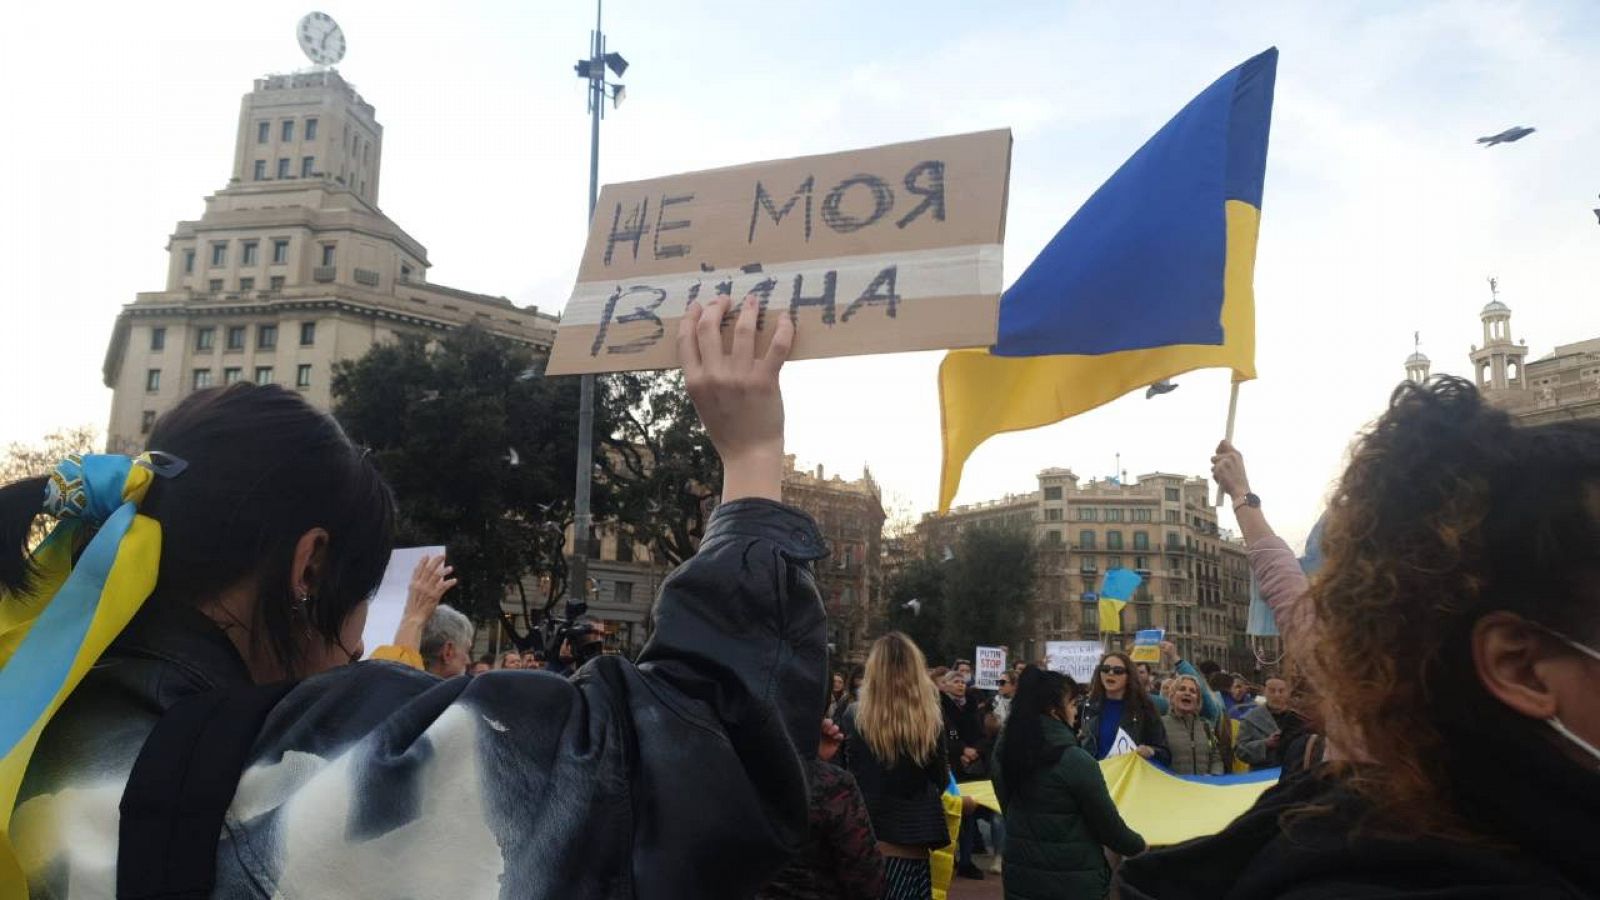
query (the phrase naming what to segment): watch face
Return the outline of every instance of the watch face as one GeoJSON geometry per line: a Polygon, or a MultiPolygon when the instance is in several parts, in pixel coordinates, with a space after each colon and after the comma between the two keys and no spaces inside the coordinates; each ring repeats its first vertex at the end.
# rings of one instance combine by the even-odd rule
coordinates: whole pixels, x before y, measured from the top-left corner
{"type": "Polygon", "coordinates": [[[331,65],[340,61],[344,55],[346,47],[345,39],[339,26],[330,16],[321,12],[314,12],[303,17],[298,26],[297,35],[299,43],[303,51],[313,62],[323,65],[331,65]]]}

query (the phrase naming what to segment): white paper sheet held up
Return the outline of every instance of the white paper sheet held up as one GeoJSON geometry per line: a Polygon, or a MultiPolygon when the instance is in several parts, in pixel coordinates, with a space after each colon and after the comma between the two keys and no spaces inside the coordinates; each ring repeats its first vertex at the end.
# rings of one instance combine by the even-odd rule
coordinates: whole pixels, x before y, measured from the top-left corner
{"type": "Polygon", "coordinates": [[[371,652],[380,646],[393,643],[394,635],[403,615],[411,576],[416,565],[423,557],[446,554],[443,546],[424,547],[394,549],[379,586],[370,603],[367,620],[363,633],[364,658],[370,658],[371,652]]]}

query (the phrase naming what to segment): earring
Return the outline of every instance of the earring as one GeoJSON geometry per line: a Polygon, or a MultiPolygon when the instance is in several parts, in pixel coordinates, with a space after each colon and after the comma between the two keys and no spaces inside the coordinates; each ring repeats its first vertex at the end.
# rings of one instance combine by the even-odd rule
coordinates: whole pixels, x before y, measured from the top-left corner
{"type": "Polygon", "coordinates": [[[306,611],[310,598],[309,594],[305,593],[300,593],[290,606],[291,611],[297,614],[302,614],[306,611]]]}

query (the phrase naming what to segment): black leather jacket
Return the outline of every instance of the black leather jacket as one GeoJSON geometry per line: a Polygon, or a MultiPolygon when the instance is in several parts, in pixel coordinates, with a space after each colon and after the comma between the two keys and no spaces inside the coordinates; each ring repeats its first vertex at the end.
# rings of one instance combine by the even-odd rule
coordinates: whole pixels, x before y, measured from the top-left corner
{"type": "MultiPolygon", "coordinates": [[[[503,671],[445,680],[391,663],[368,661],[302,681],[267,717],[234,797],[219,844],[216,897],[418,896],[568,898],[711,898],[748,896],[802,844],[807,830],[807,785],[800,755],[814,755],[825,696],[825,619],[809,564],[826,552],[812,521],[801,513],[767,501],[738,501],[716,510],[698,555],[667,579],[655,610],[656,630],[637,663],[602,656],[569,680],[543,672],[503,671]]],[[[44,733],[24,783],[12,830],[17,845],[30,848],[27,873],[33,897],[108,896],[114,891],[118,801],[134,757],[161,713],[185,695],[249,681],[243,663],[223,633],[196,612],[162,602],[155,596],[82,683],[44,733]]]]}
{"type": "MultiPolygon", "coordinates": [[[[1119,726],[1138,745],[1151,746],[1155,752],[1152,760],[1164,766],[1171,765],[1171,755],[1164,726],[1159,715],[1153,715],[1151,711],[1138,709],[1132,703],[1124,703],[1119,726]]],[[[1090,755],[1098,759],[1104,758],[1098,745],[1098,731],[1103,708],[1100,702],[1091,700],[1084,706],[1077,731],[1079,743],[1090,755]]]]}

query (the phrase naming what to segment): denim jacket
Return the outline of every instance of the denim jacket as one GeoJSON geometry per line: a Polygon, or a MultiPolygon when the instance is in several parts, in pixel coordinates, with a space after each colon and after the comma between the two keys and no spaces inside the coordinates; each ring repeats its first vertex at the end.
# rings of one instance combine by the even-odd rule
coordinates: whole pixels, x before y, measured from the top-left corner
{"type": "MultiPolygon", "coordinates": [[[[814,755],[825,697],[825,617],[809,564],[826,552],[812,520],[780,504],[754,500],[728,503],[713,514],[699,553],[666,581],[655,609],[655,632],[636,663],[602,656],[569,680],[545,672],[505,671],[445,680],[392,663],[370,661],[331,670],[299,684],[268,714],[219,835],[216,897],[350,897],[703,898],[748,896],[803,844],[807,829],[807,783],[801,757],[814,755]]],[[[158,592],[97,664],[46,729],[26,777],[11,828],[35,898],[112,896],[115,892],[119,802],[133,761],[161,713],[186,695],[250,681],[245,666],[227,637],[200,613],[162,600],[158,592]]]]}

